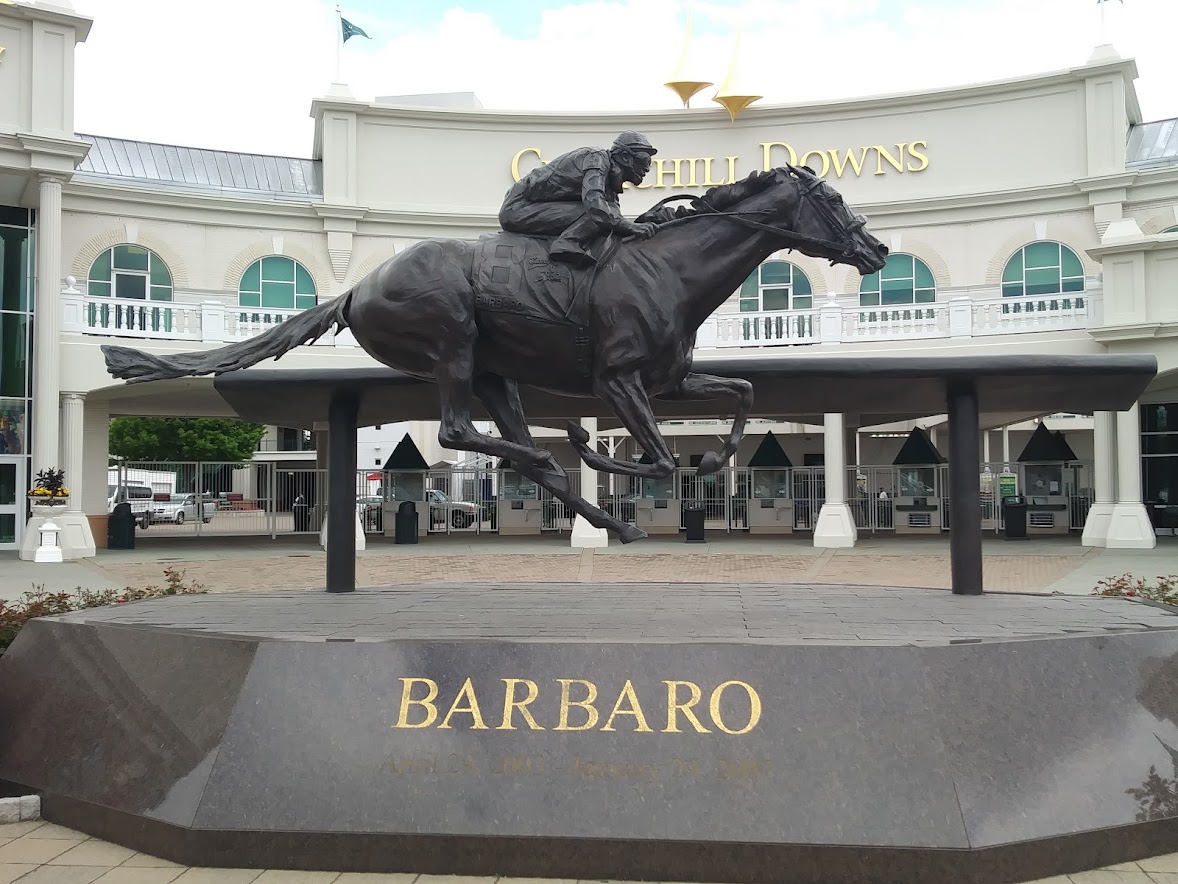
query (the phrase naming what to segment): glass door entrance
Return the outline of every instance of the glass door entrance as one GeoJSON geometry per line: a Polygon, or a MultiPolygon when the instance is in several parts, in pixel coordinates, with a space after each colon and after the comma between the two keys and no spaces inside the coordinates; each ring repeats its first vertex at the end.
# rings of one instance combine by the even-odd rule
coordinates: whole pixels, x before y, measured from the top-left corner
{"type": "Polygon", "coordinates": [[[0,549],[18,549],[24,524],[25,505],[24,457],[10,457],[0,456],[0,549]]]}

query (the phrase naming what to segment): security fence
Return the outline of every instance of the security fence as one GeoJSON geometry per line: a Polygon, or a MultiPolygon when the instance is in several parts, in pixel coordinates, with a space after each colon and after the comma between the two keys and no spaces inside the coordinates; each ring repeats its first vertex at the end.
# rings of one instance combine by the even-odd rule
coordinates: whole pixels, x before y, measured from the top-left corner
{"type": "MultiPolygon", "coordinates": [[[[128,462],[109,467],[108,510],[127,500],[140,527],[152,536],[198,536],[318,534],[325,522],[328,493],[327,470],[292,468],[261,462],[128,462]]],[[[384,535],[384,513],[406,499],[415,501],[420,522],[429,534],[497,534],[500,502],[529,498],[540,501],[540,529],[545,532],[571,532],[575,514],[546,490],[494,469],[465,467],[422,472],[407,481],[404,474],[358,471],[355,478],[356,511],[365,534],[384,535]]],[[[847,502],[860,533],[925,533],[949,530],[948,466],[942,465],[864,465],[847,467],[847,502]]],[[[1034,533],[1065,533],[1082,530],[1092,499],[1092,465],[1084,463],[1009,464],[982,464],[980,484],[983,531],[1001,532],[1004,526],[1002,496],[1014,493],[1027,497],[1028,527],[1034,533]]],[[[666,485],[670,497],[702,503],[707,531],[737,532],[747,530],[754,471],[744,467],[729,467],[703,477],[693,468],[680,468],[666,485]]],[[[825,497],[825,468],[808,466],[785,469],[781,487],[791,496],[794,531],[812,532],[825,497]]],[[[600,506],[624,521],[633,521],[643,483],[636,478],[597,474],[600,506]]],[[[579,470],[567,470],[572,491],[579,493],[579,470]]]]}

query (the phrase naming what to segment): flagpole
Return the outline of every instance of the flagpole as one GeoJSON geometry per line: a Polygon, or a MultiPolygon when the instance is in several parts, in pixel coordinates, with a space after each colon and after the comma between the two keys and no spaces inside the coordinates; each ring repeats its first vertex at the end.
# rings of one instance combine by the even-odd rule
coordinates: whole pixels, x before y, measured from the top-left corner
{"type": "Polygon", "coordinates": [[[340,75],[341,56],[342,34],[342,14],[340,10],[340,4],[336,2],[337,23],[335,40],[336,46],[336,74],[335,81],[340,83],[341,73],[340,75]]]}

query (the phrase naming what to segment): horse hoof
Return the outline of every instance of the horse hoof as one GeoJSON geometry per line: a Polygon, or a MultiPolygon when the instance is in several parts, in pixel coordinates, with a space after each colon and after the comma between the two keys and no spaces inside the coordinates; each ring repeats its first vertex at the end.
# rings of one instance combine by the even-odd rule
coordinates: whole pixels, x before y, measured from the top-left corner
{"type": "Polygon", "coordinates": [[[701,458],[700,462],[696,469],[696,475],[701,476],[713,474],[719,470],[723,465],[719,455],[714,451],[707,451],[701,458]]]}
{"type": "Polygon", "coordinates": [[[590,435],[579,423],[572,421],[568,421],[567,425],[568,437],[573,444],[587,445],[590,439],[590,435]]]}
{"type": "Polygon", "coordinates": [[[630,543],[648,537],[647,533],[643,530],[634,525],[628,524],[619,534],[619,540],[624,544],[630,543]]]}

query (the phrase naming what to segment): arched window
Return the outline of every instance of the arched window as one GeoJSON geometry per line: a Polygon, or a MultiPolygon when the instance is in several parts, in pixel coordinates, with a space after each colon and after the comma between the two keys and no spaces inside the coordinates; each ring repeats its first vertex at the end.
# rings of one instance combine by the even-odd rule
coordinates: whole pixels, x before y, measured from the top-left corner
{"type": "Polygon", "coordinates": [[[252,263],[243,274],[239,286],[239,305],[245,307],[256,307],[282,309],[304,309],[315,306],[317,300],[314,282],[309,272],[297,261],[285,256],[267,256],[252,263]]]}
{"type": "Polygon", "coordinates": [[[1076,253],[1066,246],[1052,241],[1039,241],[1027,245],[1014,254],[1007,263],[1002,278],[1002,294],[1006,297],[1025,297],[1080,292],[1085,290],[1083,265],[1076,253]]]}
{"type": "Polygon", "coordinates": [[[1165,234],[1172,233],[1178,233],[1178,225],[1174,225],[1160,232],[1165,234]]]}
{"type": "Polygon", "coordinates": [[[810,281],[804,272],[789,262],[772,259],[762,264],[745,280],[740,289],[739,308],[741,312],[777,311],[795,309],[809,309],[813,307],[812,289],[810,281]]]}
{"type": "Polygon", "coordinates": [[[172,276],[167,266],[159,256],[142,246],[130,244],[120,244],[100,254],[91,265],[87,285],[88,294],[92,296],[113,296],[117,298],[159,301],[171,301],[173,297],[172,276]]]}
{"type": "Polygon", "coordinates": [[[860,289],[860,306],[883,306],[931,303],[936,299],[935,281],[927,264],[914,256],[906,254],[891,254],[882,270],[862,278],[860,289]]]}

